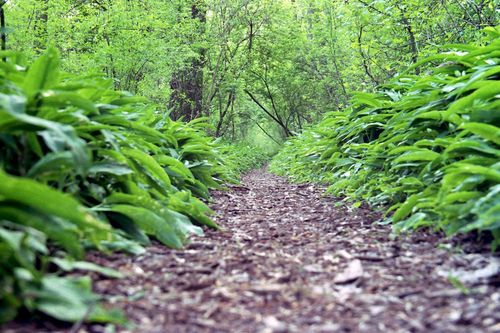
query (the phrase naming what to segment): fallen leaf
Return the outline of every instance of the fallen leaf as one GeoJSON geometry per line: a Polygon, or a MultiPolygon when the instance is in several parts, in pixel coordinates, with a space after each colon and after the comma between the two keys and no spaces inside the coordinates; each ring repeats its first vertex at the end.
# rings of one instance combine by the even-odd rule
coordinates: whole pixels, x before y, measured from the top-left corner
{"type": "Polygon", "coordinates": [[[271,332],[275,333],[282,332],[286,332],[287,330],[287,325],[283,322],[279,321],[276,317],[272,316],[268,316],[263,319],[264,326],[265,324],[265,330],[264,328],[263,332],[271,332]]]}
{"type": "Polygon", "coordinates": [[[345,250],[341,250],[337,252],[337,255],[345,259],[348,259],[349,260],[353,258],[353,257],[350,253],[345,250]]]}
{"type": "Polygon", "coordinates": [[[363,273],[363,268],[360,260],[359,259],[355,259],[350,262],[345,270],[343,271],[334,278],[334,283],[340,284],[344,283],[348,283],[358,279],[358,278],[362,277],[363,273]]]}
{"type": "Polygon", "coordinates": [[[438,274],[442,276],[452,276],[456,278],[463,283],[477,284],[485,281],[492,277],[497,276],[500,272],[500,260],[496,258],[492,258],[485,267],[475,270],[458,270],[450,272],[443,271],[439,271],[438,274]]]}
{"type": "Polygon", "coordinates": [[[311,265],[306,265],[303,267],[304,271],[311,273],[320,273],[324,272],[324,270],[321,265],[317,264],[309,264],[311,265]]]}
{"type": "Polygon", "coordinates": [[[258,294],[264,294],[277,293],[282,291],[283,287],[283,285],[277,284],[263,284],[261,285],[257,285],[250,288],[250,292],[251,291],[258,294]]]}

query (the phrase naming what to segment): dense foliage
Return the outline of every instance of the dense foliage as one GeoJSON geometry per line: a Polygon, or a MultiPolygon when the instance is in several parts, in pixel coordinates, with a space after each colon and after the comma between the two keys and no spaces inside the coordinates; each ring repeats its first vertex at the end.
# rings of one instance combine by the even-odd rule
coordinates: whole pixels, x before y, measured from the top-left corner
{"type": "Polygon", "coordinates": [[[245,140],[260,130],[268,132],[267,139],[279,142],[309,123],[319,121],[324,113],[345,107],[348,103],[351,91],[373,88],[422,58],[435,53],[446,43],[462,43],[479,40],[481,28],[498,24],[496,0],[355,0],[351,1],[337,0],[144,0],[140,1],[118,0],[14,0],[5,6],[9,48],[24,52],[29,59],[34,59],[49,45],[56,44],[62,56],[62,69],[76,73],[91,71],[104,73],[113,80],[115,88],[148,97],[169,110],[174,118],[182,118],[188,121],[197,116],[209,117],[213,134],[236,140],[245,140]]]}
{"type": "Polygon", "coordinates": [[[218,149],[224,160],[224,164],[235,178],[244,173],[254,169],[262,167],[265,163],[271,159],[271,155],[259,148],[243,142],[239,143],[225,144],[218,149]]]}
{"type": "Polygon", "coordinates": [[[485,46],[455,45],[451,51],[435,55],[415,64],[426,70],[422,75],[404,74],[379,87],[375,93],[356,93],[349,108],[328,114],[324,120],[290,141],[272,163],[272,171],[289,175],[296,180],[322,181],[331,184],[329,192],[368,202],[373,205],[391,205],[388,211],[393,213],[390,218],[397,230],[406,230],[424,226],[442,229],[451,234],[478,230],[490,232],[495,236],[494,248],[500,244],[500,53],[500,29],[489,28],[488,32],[492,41],[485,46]]]}
{"type": "Polygon", "coordinates": [[[40,311],[62,320],[76,321],[86,317],[90,320],[115,320],[97,306],[88,314],[89,305],[97,300],[90,292],[90,280],[80,278],[60,277],[59,272],[75,269],[94,270],[114,276],[120,275],[81,260],[86,249],[95,249],[107,252],[117,250],[139,253],[152,237],[173,248],[181,248],[190,234],[203,234],[202,229],[194,224],[218,227],[209,219],[210,210],[199,198],[208,198],[208,189],[217,188],[226,175],[212,142],[202,133],[203,119],[186,124],[172,121],[146,99],[110,89],[110,81],[97,77],[74,76],[60,72],[58,53],[52,48],[26,69],[15,62],[20,58],[15,52],[3,52],[10,62],[0,62],[0,253],[0,322],[13,318],[20,307],[40,311]]]}

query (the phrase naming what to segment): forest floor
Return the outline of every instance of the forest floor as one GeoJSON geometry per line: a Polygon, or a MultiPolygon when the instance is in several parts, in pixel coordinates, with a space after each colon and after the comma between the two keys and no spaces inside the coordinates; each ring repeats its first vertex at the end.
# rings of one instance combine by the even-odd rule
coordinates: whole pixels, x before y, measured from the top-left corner
{"type": "MultiPolygon", "coordinates": [[[[231,186],[228,191],[215,191],[212,207],[217,213],[216,219],[224,231],[207,231],[206,236],[195,238],[185,250],[171,250],[159,245],[152,245],[144,255],[134,257],[118,254],[106,257],[101,254],[90,254],[90,260],[118,269],[127,276],[121,280],[97,278],[94,289],[106,296],[109,303],[124,310],[134,326],[117,330],[123,332],[432,332],[500,332],[500,259],[475,240],[461,239],[461,247],[457,247],[456,240],[446,240],[432,233],[419,232],[397,237],[391,233],[391,227],[375,223],[381,216],[365,207],[355,209],[334,198],[324,196],[322,187],[308,184],[296,185],[260,169],[245,175],[240,186],[231,186]]],[[[38,321],[36,325],[25,332],[63,331],[60,327],[38,321]]],[[[73,332],[105,332],[104,327],[96,325],[73,327],[73,332]]],[[[11,326],[10,332],[20,332],[24,326],[11,326]]]]}

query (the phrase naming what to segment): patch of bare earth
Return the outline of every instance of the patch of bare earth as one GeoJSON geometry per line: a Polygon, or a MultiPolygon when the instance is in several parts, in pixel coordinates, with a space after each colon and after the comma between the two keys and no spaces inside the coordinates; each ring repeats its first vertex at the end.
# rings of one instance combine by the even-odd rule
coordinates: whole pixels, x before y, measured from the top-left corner
{"type": "MultiPolygon", "coordinates": [[[[245,176],[240,186],[233,186],[227,191],[215,191],[213,208],[217,213],[216,219],[224,231],[207,231],[205,238],[196,238],[184,251],[171,250],[159,245],[151,246],[146,254],[138,257],[90,255],[90,260],[113,267],[126,274],[123,280],[98,279],[95,284],[96,291],[105,295],[108,302],[126,312],[134,326],[117,329],[122,332],[387,332],[500,332],[499,258],[473,240],[464,240],[462,250],[434,235],[420,232],[395,238],[391,233],[391,227],[373,223],[381,217],[367,208],[353,209],[322,195],[322,189],[312,185],[294,185],[263,170],[257,170],[245,176]]],[[[42,320],[35,325],[39,331],[65,331],[42,320]]],[[[102,325],[80,327],[79,332],[104,332],[102,325]]],[[[16,328],[12,326],[8,332],[17,332],[28,326],[19,324],[16,328]]]]}

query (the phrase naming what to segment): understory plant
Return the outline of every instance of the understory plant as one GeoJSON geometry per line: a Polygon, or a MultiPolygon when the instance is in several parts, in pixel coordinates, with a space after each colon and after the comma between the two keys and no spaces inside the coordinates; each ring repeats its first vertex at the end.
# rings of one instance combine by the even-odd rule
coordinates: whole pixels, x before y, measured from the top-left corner
{"type": "Polygon", "coordinates": [[[99,297],[91,292],[91,280],[86,277],[68,277],[63,273],[74,270],[94,271],[113,277],[121,277],[118,272],[83,261],[85,252],[90,249],[106,252],[120,250],[135,254],[142,253],[152,237],[171,248],[181,248],[187,241],[190,234],[202,235],[201,225],[218,228],[210,218],[211,210],[200,200],[209,198],[209,189],[218,187],[228,176],[212,140],[203,134],[204,119],[193,121],[187,124],[173,121],[148,100],[128,93],[112,90],[112,82],[99,76],[76,76],[60,72],[58,52],[52,48],[27,68],[20,64],[20,55],[14,52],[2,52],[0,56],[8,61],[0,62],[0,323],[13,319],[20,310],[39,311],[63,321],[87,321],[123,322],[123,316],[98,306],[99,297]]]}
{"type": "Polygon", "coordinates": [[[289,141],[271,164],[271,170],[280,174],[285,174],[298,181],[319,181],[330,184],[328,192],[359,201],[363,200],[375,206],[388,206],[388,219],[398,231],[427,227],[443,230],[449,235],[476,231],[490,233],[495,237],[491,247],[496,248],[500,243],[500,31],[498,27],[485,30],[491,40],[487,45],[452,45],[449,52],[434,55],[415,64],[407,73],[418,67],[423,71],[421,75],[401,74],[382,86],[374,93],[358,92],[354,94],[350,107],[342,111],[329,113],[321,122],[289,141]]]}
{"type": "Polygon", "coordinates": [[[270,160],[271,156],[260,148],[243,142],[237,143],[222,143],[218,149],[219,152],[224,160],[224,164],[234,179],[237,179],[238,176],[253,169],[262,167],[266,162],[270,160]]]}

